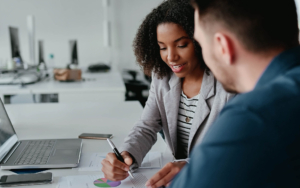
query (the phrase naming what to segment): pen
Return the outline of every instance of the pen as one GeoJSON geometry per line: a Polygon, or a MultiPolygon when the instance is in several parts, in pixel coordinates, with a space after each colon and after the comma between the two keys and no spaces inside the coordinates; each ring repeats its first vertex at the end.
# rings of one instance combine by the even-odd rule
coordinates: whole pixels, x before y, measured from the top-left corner
{"type": "MultiPolygon", "coordinates": [[[[118,160],[124,163],[125,163],[123,158],[113,143],[108,137],[107,140],[109,144],[113,150],[113,151],[115,154],[118,160]]],[[[131,178],[135,178],[134,177],[130,170],[128,172],[131,177],[131,178]]]]}

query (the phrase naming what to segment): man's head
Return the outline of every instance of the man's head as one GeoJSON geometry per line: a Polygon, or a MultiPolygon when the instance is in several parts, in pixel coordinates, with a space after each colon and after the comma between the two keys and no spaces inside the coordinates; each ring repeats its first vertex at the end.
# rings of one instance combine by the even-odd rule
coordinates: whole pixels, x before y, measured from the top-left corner
{"type": "Polygon", "coordinates": [[[237,85],[236,76],[241,76],[241,65],[246,63],[250,64],[253,56],[257,61],[251,63],[259,66],[257,62],[261,60],[267,60],[282,51],[298,45],[298,25],[296,9],[294,0],[283,0],[279,1],[265,0],[192,0],[195,10],[195,38],[201,45],[205,62],[215,75],[217,79],[221,82],[226,90],[241,92],[237,85]]]}

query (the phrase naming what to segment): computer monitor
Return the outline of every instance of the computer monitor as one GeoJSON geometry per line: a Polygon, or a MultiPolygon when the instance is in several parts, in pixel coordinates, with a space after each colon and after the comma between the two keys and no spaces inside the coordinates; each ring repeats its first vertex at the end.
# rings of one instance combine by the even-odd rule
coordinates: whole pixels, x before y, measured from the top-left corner
{"type": "Polygon", "coordinates": [[[21,67],[23,67],[23,61],[21,55],[20,49],[20,45],[18,33],[18,28],[13,27],[9,27],[10,38],[11,46],[11,55],[15,62],[16,62],[16,66],[20,68],[21,67]]]}
{"type": "Polygon", "coordinates": [[[70,64],[73,65],[77,65],[79,64],[78,59],[77,45],[77,41],[75,40],[71,40],[69,41],[70,45],[70,56],[71,54],[70,60],[70,64]]]}
{"type": "Polygon", "coordinates": [[[38,63],[41,64],[45,62],[44,57],[44,51],[43,42],[44,41],[40,40],[38,42],[38,63]]]}
{"type": "Polygon", "coordinates": [[[28,40],[29,47],[30,61],[28,63],[32,65],[37,65],[36,59],[35,46],[36,46],[35,43],[35,17],[32,15],[28,15],[27,18],[27,29],[29,42],[28,40]]]}
{"type": "Polygon", "coordinates": [[[42,65],[43,64],[45,68],[46,69],[47,69],[46,62],[45,64],[44,51],[44,41],[40,40],[38,42],[38,66],[42,65]]]}

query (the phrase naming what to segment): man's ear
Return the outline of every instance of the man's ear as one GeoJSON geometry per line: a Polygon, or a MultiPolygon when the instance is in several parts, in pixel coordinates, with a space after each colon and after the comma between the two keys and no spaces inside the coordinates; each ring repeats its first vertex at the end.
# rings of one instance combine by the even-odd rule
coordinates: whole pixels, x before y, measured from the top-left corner
{"type": "Polygon", "coordinates": [[[223,62],[227,64],[225,65],[229,65],[233,64],[234,56],[234,52],[232,40],[227,35],[217,32],[219,33],[215,33],[214,38],[214,44],[216,56],[217,57],[223,62]]]}

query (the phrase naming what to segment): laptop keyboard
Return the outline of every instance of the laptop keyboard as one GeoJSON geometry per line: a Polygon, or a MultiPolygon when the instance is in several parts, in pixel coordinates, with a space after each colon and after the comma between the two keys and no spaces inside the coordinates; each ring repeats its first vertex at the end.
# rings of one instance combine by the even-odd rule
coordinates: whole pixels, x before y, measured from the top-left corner
{"type": "Polygon", "coordinates": [[[56,141],[57,140],[39,140],[35,141],[29,141],[29,142],[22,152],[20,157],[16,160],[15,165],[30,165],[34,164],[37,165],[42,164],[46,164],[49,158],[53,148],[56,141]]]}

